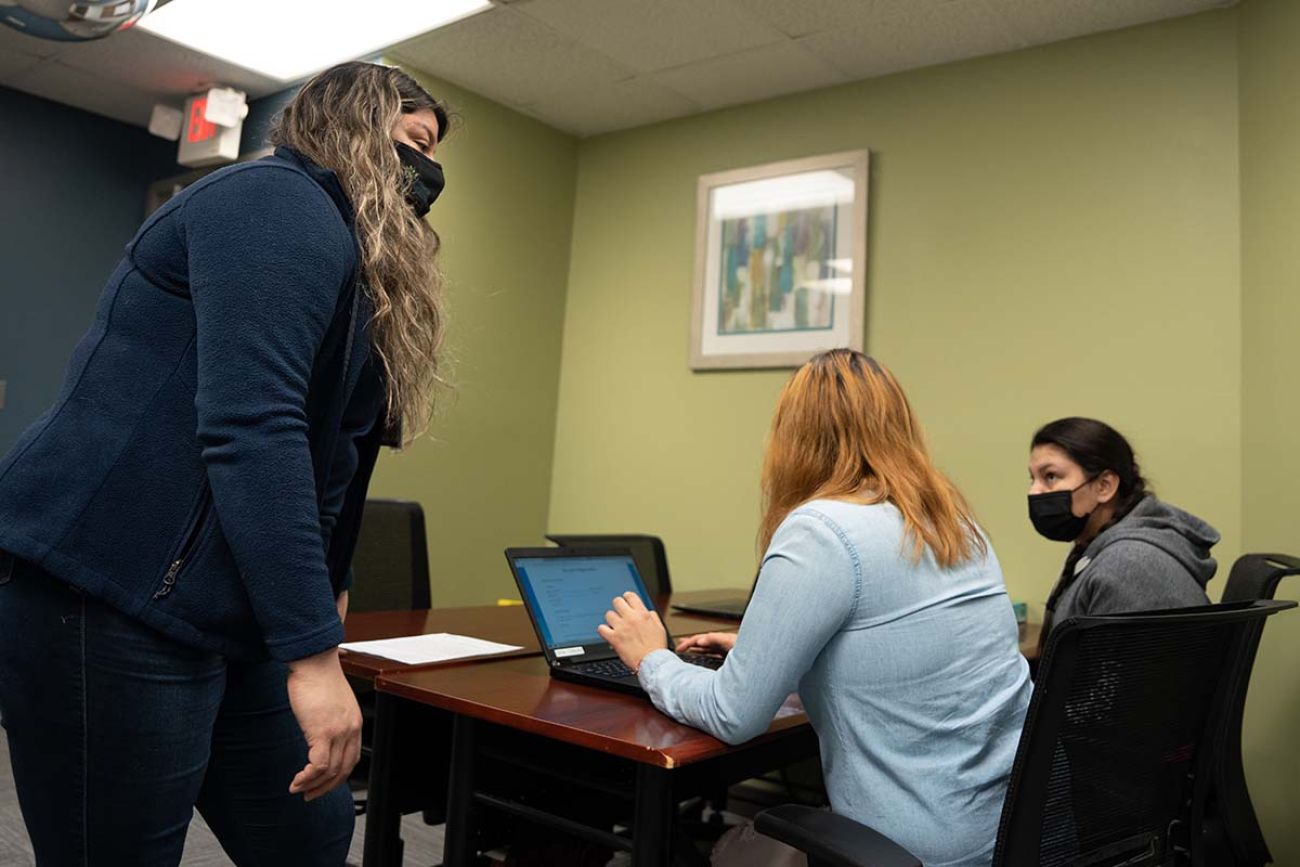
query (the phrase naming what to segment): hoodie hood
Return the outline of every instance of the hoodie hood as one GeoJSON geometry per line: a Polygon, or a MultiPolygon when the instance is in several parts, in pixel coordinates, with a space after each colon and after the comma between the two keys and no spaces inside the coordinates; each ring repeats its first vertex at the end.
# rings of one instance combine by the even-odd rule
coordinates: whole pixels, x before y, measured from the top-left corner
{"type": "Polygon", "coordinates": [[[1148,495],[1121,520],[1097,536],[1086,548],[1084,556],[1090,562],[1105,548],[1119,541],[1136,541],[1152,545],[1177,560],[1203,588],[1216,572],[1217,562],[1210,555],[1210,548],[1220,541],[1220,535],[1216,529],[1196,516],[1161,501],[1152,495],[1148,495]]]}

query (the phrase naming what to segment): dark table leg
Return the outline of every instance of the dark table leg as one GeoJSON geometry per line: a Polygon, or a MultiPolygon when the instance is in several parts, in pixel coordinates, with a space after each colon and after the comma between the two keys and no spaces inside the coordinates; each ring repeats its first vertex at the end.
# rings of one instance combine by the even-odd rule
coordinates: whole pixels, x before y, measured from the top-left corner
{"type": "Polygon", "coordinates": [[[363,855],[363,864],[367,867],[393,867],[402,863],[403,843],[400,836],[401,814],[393,794],[396,751],[397,716],[400,711],[399,700],[385,693],[376,693],[375,724],[367,798],[367,808],[363,855]]]}
{"type": "Polygon", "coordinates": [[[662,768],[646,765],[638,765],[636,772],[636,787],[633,826],[633,841],[632,862],[635,867],[662,867],[669,864],[673,810],[671,771],[662,768]]]}
{"type": "Polygon", "coordinates": [[[444,840],[444,867],[470,867],[475,857],[473,819],[474,777],[476,726],[474,719],[458,715],[454,718],[446,820],[444,840]]]}

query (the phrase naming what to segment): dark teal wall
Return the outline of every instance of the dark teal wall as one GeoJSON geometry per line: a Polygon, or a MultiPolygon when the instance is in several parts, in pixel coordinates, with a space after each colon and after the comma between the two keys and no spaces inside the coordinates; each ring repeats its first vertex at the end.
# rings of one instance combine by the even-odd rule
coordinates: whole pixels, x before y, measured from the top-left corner
{"type": "Polygon", "coordinates": [[[146,188],[151,181],[183,171],[175,164],[175,143],[153,137],[145,130],[2,87],[0,87],[0,379],[8,381],[6,405],[0,411],[0,455],[7,451],[24,428],[42,412],[56,396],[70,352],[91,321],[99,291],[142,219],[146,188]]]}

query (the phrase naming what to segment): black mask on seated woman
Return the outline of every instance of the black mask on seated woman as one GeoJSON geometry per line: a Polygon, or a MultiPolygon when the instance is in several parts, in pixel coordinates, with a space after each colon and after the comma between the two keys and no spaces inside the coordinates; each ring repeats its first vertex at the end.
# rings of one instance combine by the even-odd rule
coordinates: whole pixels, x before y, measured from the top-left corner
{"type": "Polygon", "coordinates": [[[1049,540],[1061,542],[1073,541],[1081,535],[1091,514],[1080,516],[1074,515],[1072,509],[1072,494],[1094,479],[1090,479],[1074,489],[1028,495],[1029,517],[1036,531],[1049,540]]]}
{"type": "Polygon", "coordinates": [[[401,142],[395,142],[397,153],[405,174],[408,184],[405,194],[417,217],[423,218],[444,188],[445,182],[442,166],[417,150],[401,142]]]}

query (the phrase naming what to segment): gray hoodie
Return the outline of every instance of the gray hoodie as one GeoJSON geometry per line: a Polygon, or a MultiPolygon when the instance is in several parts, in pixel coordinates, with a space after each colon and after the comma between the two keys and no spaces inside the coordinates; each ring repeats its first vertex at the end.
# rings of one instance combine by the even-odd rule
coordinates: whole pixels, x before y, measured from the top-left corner
{"type": "Polygon", "coordinates": [[[1048,601],[1048,620],[1058,623],[1072,616],[1113,614],[1118,612],[1177,608],[1209,604],[1204,587],[1215,573],[1218,564],[1210,555],[1210,548],[1220,540],[1220,534],[1205,521],[1148,495],[1125,516],[1091,541],[1075,564],[1072,576],[1062,573],[1048,601]]]}

